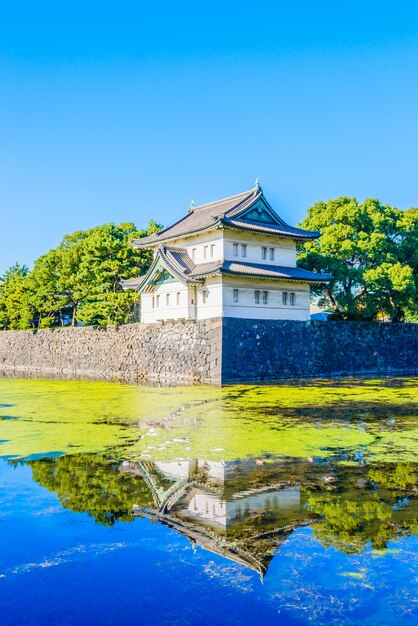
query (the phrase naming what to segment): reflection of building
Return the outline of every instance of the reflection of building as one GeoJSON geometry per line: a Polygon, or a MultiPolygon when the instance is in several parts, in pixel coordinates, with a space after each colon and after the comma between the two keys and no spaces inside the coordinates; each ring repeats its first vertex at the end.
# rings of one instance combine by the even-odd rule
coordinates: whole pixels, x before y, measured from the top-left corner
{"type": "Polygon", "coordinates": [[[153,493],[155,508],[147,509],[133,505],[134,514],[160,521],[186,536],[195,544],[244,564],[264,575],[279,544],[297,527],[312,521],[312,517],[307,521],[298,485],[281,484],[274,481],[278,476],[268,468],[263,478],[263,468],[255,468],[254,461],[225,463],[194,459],[185,461],[124,463],[121,471],[141,474],[153,493]]]}

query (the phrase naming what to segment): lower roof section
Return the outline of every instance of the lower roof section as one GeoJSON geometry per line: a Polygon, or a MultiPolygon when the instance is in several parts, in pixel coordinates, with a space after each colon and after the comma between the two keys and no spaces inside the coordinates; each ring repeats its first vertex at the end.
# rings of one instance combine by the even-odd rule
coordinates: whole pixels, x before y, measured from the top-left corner
{"type": "Polygon", "coordinates": [[[275,279],[304,281],[313,283],[328,282],[332,276],[310,271],[303,268],[249,263],[236,261],[224,261],[221,268],[222,273],[245,276],[275,279]]]}
{"type": "Polygon", "coordinates": [[[221,274],[234,275],[246,277],[275,279],[280,280],[291,280],[315,283],[328,282],[332,276],[314,272],[301,268],[252,263],[248,262],[223,260],[202,264],[195,264],[189,256],[186,250],[164,246],[159,246],[157,253],[149,270],[146,275],[136,278],[122,281],[123,289],[136,289],[140,291],[150,280],[156,272],[160,271],[162,266],[176,279],[186,284],[202,282],[207,277],[221,274]]]}

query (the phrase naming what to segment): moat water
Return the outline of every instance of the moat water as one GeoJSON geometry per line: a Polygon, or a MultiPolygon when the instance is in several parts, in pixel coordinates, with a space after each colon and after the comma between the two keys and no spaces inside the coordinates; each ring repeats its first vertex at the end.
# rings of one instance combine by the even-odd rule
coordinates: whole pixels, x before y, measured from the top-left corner
{"type": "Polygon", "coordinates": [[[0,625],[145,624],[155,625],[304,624],[416,624],[418,613],[418,379],[311,381],[273,386],[189,387],[172,388],[140,387],[110,382],[0,379],[0,625]]]}

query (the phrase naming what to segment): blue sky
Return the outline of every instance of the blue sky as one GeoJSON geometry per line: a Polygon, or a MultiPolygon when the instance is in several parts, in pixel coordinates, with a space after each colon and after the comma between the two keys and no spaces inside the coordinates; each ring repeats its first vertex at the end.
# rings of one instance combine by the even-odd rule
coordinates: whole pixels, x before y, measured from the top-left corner
{"type": "Polygon", "coordinates": [[[258,176],[268,198],[284,219],[297,224],[312,203],[341,195],[375,197],[401,208],[418,205],[417,147],[418,143],[418,4],[413,1],[279,1],[146,2],[75,0],[25,2],[0,0],[0,273],[16,261],[31,264],[35,258],[58,243],[63,234],[107,222],[134,221],[140,228],[152,217],[166,225],[180,216],[193,198],[197,205],[250,188],[258,176]]]}

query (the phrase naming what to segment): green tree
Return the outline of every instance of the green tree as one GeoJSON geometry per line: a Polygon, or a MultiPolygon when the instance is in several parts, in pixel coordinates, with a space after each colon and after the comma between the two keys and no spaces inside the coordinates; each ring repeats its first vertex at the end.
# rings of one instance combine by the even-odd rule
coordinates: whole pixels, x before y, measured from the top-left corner
{"type": "Polygon", "coordinates": [[[29,272],[28,268],[17,263],[8,269],[0,279],[0,329],[17,329],[30,327],[30,319],[28,299],[27,277],[29,272]]]}
{"type": "Polygon", "coordinates": [[[304,228],[322,232],[319,240],[306,242],[299,248],[299,264],[305,268],[332,274],[332,279],[328,285],[315,287],[313,293],[320,298],[320,304],[332,307],[335,317],[345,319],[373,320],[380,316],[387,316],[393,321],[400,321],[416,306],[418,262],[417,256],[418,236],[418,213],[416,209],[400,211],[373,198],[359,204],[355,198],[341,197],[327,202],[320,202],[309,208],[307,218],[300,224],[304,228]]]}
{"type": "Polygon", "coordinates": [[[46,328],[58,325],[65,325],[66,319],[65,315],[68,304],[68,300],[66,296],[61,294],[59,290],[60,266],[61,255],[59,250],[53,249],[35,261],[34,267],[27,277],[27,301],[29,306],[31,317],[31,326],[39,328],[46,328]]]}
{"type": "Polygon", "coordinates": [[[134,291],[123,291],[120,280],[134,277],[146,272],[152,260],[152,251],[134,249],[130,243],[131,239],[150,235],[162,227],[152,220],[147,229],[138,232],[133,223],[107,224],[84,231],[78,231],[64,237],[59,246],[37,259],[31,272],[24,266],[15,265],[7,271],[0,281],[0,329],[41,328],[80,323],[87,324],[120,324],[130,321],[133,302],[137,296],[134,291]]]}
{"type": "Polygon", "coordinates": [[[148,268],[151,261],[151,255],[149,251],[138,253],[129,242],[132,238],[140,235],[133,224],[122,224],[118,226],[108,224],[92,230],[84,243],[83,256],[79,271],[80,284],[84,286],[85,292],[78,313],[78,319],[85,324],[125,323],[129,321],[131,313],[131,309],[136,293],[132,291],[123,291],[121,287],[121,280],[134,277],[145,272],[148,268]]]}

